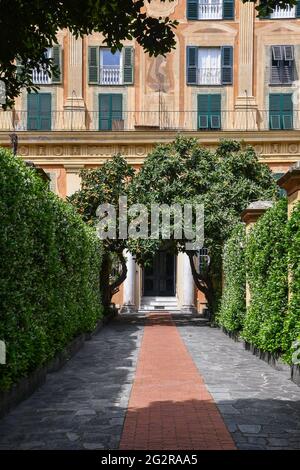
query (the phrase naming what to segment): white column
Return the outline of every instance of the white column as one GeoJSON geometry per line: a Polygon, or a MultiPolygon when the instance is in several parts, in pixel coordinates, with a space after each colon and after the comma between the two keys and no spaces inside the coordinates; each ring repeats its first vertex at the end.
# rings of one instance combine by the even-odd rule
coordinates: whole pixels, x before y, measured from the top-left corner
{"type": "Polygon", "coordinates": [[[123,299],[123,305],[121,309],[121,313],[131,313],[136,311],[135,300],[135,290],[136,268],[136,264],[132,254],[127,251],[125,252],[127,271],[127,276],[124,282],[123,299]]]}
{"type": "Polygon", "coordinates": [[[196,310],[194,302],[195,294],[195,289],[194,282],[191,269],[189,257],[185,253],[183,256],[183,274],[182,278],[183,286],[183,302],[181,310],[185,313],[196,313],[196,310]]]}

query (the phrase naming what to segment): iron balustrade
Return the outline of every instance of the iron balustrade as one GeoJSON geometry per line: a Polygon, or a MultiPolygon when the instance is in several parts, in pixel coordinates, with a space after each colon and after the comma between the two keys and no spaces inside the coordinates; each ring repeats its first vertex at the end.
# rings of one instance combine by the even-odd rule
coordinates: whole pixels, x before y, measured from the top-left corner
{"type": "Polygon", "coordinates": [[[211,3],[205,2],[202,0],[200,0],[199,5],[198,14],[198,18],[203,20],[204,19],[222,19],[223,17],[223,3],[211,3]]]}
{"type": "Polygon", "coordinates": [[[123,69],[119,66],[105,66],[100,68],[100,84],[103,85],[121,85],[123,81],[122,72],[123,69]]]}
{"type": "Polygon", "coordinates": [[[42,69],[38,70],[39,69],[34,69],[32,72],[32,80],[34,84],[40,85],[44,85],[51,84],[52,82],[52,80],[47,71],[42,69]]]}
{"type": "Polygon", "coordinates": [[[198,78],[197,82],[198,82],[199,85],[220,85],[221,83],[221,67],[217,67],[219,68],[198,68],[197,74],[198,78]]]}
{"type": "MultiPolygon", "coordinates": [[[[275,129],[277,120],[275,110],[271,113],[267,110],[241,109],[243,110],[228,110],[217,112],[219,125],[210,129],[200,128],[199,117],[205,115],[205,112],[191,111],[169,111],[165,110],[141,111],[124,111],[115,119],[112,115],[111,127],[103,132],[121,131],[201,131],[209,130],[210,132],[219,131],[264,131],[270,129],[270,123],[275,129]]],[[[40,122],[45,122],[44,128],[35,129],[28,119],[27,111],[10,110],[0,111],[0,131],[30,132],[57,131],[99,131],[101,114],[97,111],[79,110],[52,111],[45,121],[41,118],[40,122]]],[[[288,130],[289,128],[300,130],[300,114],[298,110],[285,113],[289,116],[282,121],[288,130]]],[[[209,116],[207,122],[211,121],[209,116]]]]}
{"type": "Polygon", "coordinates": [[[270,16],[271,19],[276,19],[291,18],[295,18],[296,16],[296,7],[287,5],[285,8],[281,8],[278,6],[276,6],[270,16]]]}

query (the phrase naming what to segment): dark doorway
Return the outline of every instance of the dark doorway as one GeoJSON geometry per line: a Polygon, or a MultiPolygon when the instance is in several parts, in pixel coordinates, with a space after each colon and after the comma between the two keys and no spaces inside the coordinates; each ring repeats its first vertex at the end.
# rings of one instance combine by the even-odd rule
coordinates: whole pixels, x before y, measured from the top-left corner
{"type": "Polygon", "coordinates": [[[176,264],[175,259],[175,255],[168,253],[165,251],[159,251],[155,256],[151,265],[151,266],[145,268],[143,275],[143,296],[175,296],[175,268],[176,264]]]}

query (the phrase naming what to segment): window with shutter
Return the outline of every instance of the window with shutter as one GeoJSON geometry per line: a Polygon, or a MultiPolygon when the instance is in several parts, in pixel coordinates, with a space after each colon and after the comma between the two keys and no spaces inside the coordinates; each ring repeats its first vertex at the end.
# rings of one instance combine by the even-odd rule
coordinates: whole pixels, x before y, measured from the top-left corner
{"type": "Polygon", "coordinates": [[[221,129],[221,94],[199,94],[198,97],[198,130],[217,130],[221,129]]]}
{"type": "Polygon", "coordinates": [[[55,66],[55,70],[51,73],[50,68],[44,68],[40,67],[40,68],[33,69],[32,74],[32,79],[34,84],[42,85],[55,84],[61,83],[62,79],[62,51],[60,45],[56,45],[51,48],[47,48],[47,50],[45,54],[46,58],[51,59],[54,66],[55,66]]]}
{"type": "Polygon", "coordinates": [[[99,94],[99,130],[120,130],[124,129],[123,110],[123,96],[120,94],[99,94]]]}
{"type": "Polygon", "coordinates": [[[52,53],[53,65],[55,66],[55,70],[52,75],[52,83],[61,83],[62,81],[62,51],[60,46],[59,45],[55,45],[52,49],[52,53]]]}
{"type": "Polygon", "coordinates": [[[32,93],[27,95],[27,129],[37,131],[47,131],[51,130],[51,93],[32,93]]]}
{"type": "Polygon", "coordinates": [[[198,48],[193,46],[188,46],[187,49],[187,84],[197,84],[198,82],[198,52],[198,48]]]}
{"type": "Polygon", "coordinates": [[[90,84],[98,84],[99,82],[99,47],[95,46],[90,46],[88,49],[88,80],[90,84]]]}
{"type": "Polygon", "coordinates": [[[230,19],[228,20],[234,19],[234,9],[235,5],[234,4],[234,0],[223,0],[223,19],[230,19]]]}
{"type": "Polygon", "coordinates": [[[231,46],[224,46],[221,48],[222,52],[222,84],[227,85],[231,85],[233,81],[233,47],[231,46]]]}
{"type": "Polygon", "coordinates": [[[124,47],[123,50],[123,65],[124,63],[123,70],[123,83],[126,84],[133,84],[134,80],[134,56],[133,47],[124,47]]]}
{"type": "Polygon", "coordinates": [[[100,85],[110,85],[108,86],[116,85],[123,85],[123,56],[119,50],[114,53],[113,54],[109,48],[100,48],[100,85]]]}
{"type": "Polygon", "coordinates": [[[294,78],[295,65],[294,58],[294,46],[289,45],[287,46],[272,46],[271,63],[270,84],[274,84],[278,85],[283,84],[290,84],[293,82],[294,78]]]}
{"type": "Polygon", "coordinates": [[[187,18],[191,20],[218,20],[223,19],[230,20],[234,19],[234,0],[187,0],[187,18]]]}
{"type": "Polygon", "coordinates": [[[269,99],[269,123],[270,129],[274,130],[287,129],[293,129],[293,109],[292,94],[270,94],[269,99]]]}
{"type": "Polygon", "coordinates": [[[198,0],[187,0],[187,19],[192,20],[198,20],[198,4],[199,6],[198,0]]]}

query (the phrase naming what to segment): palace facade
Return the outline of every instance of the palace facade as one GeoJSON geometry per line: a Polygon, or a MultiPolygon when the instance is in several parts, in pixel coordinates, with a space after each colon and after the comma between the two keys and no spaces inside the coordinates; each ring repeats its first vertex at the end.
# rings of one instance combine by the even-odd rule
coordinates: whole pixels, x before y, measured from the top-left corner
{"type": "MultiPolygon", "coordinates": [[[[277,178],[287,171],[290,165],[300,159],[300,80],[300,2],[294,7],[275,10],[268,19],[257,19],[253,3],[244,4],[238,0],[178,0],[162,3],[158,0],[153,0],[146,7],[149,15],[170,17],[179,21],[176,31],[177,48],[166,57],[149,57],[135,41],[125,41],[122,52],[113,55],[105,46],[101,33],[77,39],[66,30],[58,33],[58,45],[47,51],[57,65],[59,73],[50,78],[42,71],[33,71],[33,81],[41,87],[38,94],[23,94],[17,99],[14,110],[0,111],[0,145],[10,147],[10,132],[17,133],[19,141],[19,155],[43,168],[51,179],[51,189],[64,198],[80,188],[79,170],[99,166],[117,152],[122,153],[134,167],[139,167],[154,144],[172,141],[178,132],[198,139],[201,145],[214,148],[221,137],[241,139],[254,146],[262,162],[267,162],[277,178]]],[[[128,277],[114,301],[129,311],[144,308],[162,308],[201,311],[205,302],[195,291],[187,257],[183,254],[175,258],[161,251],[147,273],[136,267],[134,259],[128,254],[128,277]]]]}

